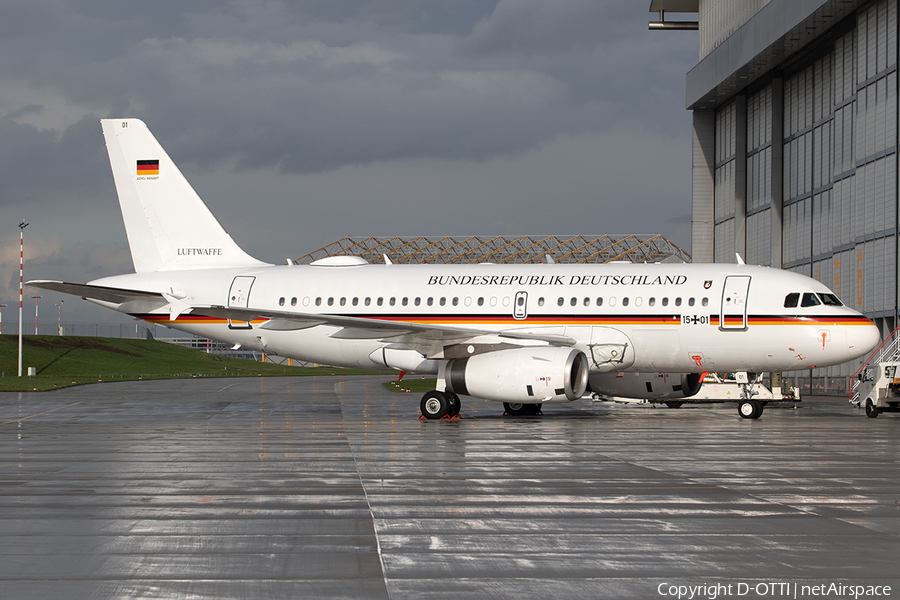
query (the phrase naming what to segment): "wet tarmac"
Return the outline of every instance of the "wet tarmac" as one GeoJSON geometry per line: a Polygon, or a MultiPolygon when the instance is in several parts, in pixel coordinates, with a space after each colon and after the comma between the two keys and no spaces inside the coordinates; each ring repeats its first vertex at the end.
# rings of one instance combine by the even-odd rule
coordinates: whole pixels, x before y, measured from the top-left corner
{"type": "Polygon", "coordinates": [[[107,383],[46,393],[0,394],[0,595],[4,598],[189,598],[193,599],[342,598],[677,598],[679,586],[700,586],[693,597],[790,598],[854,597],[812,592],[815,585],[892,586],[887,595],[858,597],[900,597],[900,415],[869,419],[842,398],[806,398],[799,407],[769,407],[758,421],[739,419],[734,404],[656,408],[579,402],[546,407],[541,417],[501,417],[502,405],[464,398],[461,421],[417,421],[419,394],[392,394],[380,386],[386,377],[240,379],[107,383]]]}

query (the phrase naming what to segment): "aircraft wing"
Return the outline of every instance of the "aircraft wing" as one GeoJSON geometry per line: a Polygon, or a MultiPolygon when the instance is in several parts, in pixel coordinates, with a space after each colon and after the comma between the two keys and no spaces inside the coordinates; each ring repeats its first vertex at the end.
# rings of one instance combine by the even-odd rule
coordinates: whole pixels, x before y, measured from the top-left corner
{"type": "Polygon", "coordinates": [[[338,326],[343,328],[331,336],[347,339],[373,339],[403,336],[410,342],[418,340],[425,342],[459,343],[480,336],[490,335],[515,340],[542,341],[550,344],[570,346],[576,343],[574,339],[566,336],[549,334],[539,334],[515,330],[501,331],[456,326],[418,323],[384,319],[377,317],[373,318],[291,312],[217,306],[205,307],[193,306],[190,314],[244,321],[251,321],[262,318],[270,319],[259,327],[266,330],[297,330],[322,325],[338,326]]]}

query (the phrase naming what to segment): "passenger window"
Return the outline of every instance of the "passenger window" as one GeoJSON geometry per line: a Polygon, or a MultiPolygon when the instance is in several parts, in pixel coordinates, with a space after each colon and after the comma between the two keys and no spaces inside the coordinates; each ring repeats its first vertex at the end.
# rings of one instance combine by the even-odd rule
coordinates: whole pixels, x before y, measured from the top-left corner
{"type": "Polygon", "coordinates": [[[371,299],[370,297],[366,297],[364,302],[365,306],[370,306],[371,304],[371,299]]]}
{"type": "Polygon", "coordinates": [[[309,306],[310,300],[310,298],[308,297],[304,297],[303,302],[303,306],[305,307],[309,306]]]}
{"type": "Polygon", "coordinates": [[[377,300],[377,306],[382,306],[383,304],[383,297],[379,297],[377,300]]]}
{"type": "Polygon", "coordinates": [[[408,299],[407,297],[403,297],[401,302],[403,307],[408,305],[408,299]]]}
{"type": "Polygon", "coordinates": [[[695,298],[691,297],[688,301],[688,305],[692,307],[695,305],[695,298]]]}
{"type": "Polygon", "coordinates": [[[420,297],[416,297],[414,300],[414,305],[416,306],[420,306],[421,302],[421,301],[420,297]]]}
{"type": "Polygon", "coordinates": [[[575,306],[577,305],[577,298],[573,297],[570,300],[570,305],[574,307],[575,306]]]}
{"type": "Polygon", "coordinates": [[[682,299],[679,297],[678,296],[675,300],[675,306],[681,306],[682,302],[682,299]]]}
{"type": "Polygon", "coordinates": [[[439,301],[440,306],[445,306],[446,304],[446,299],[445,297],[441,297],[439,301]]]}
{"type": "Polygon", "coordinates": [[[655,297],[652,297],[648,299],[648,305],[652,307],[655,306],[655,301],[656,303],[655,297]]]}
{"type": "Polygon", "coordinates": [[[540,297],[538,300],[538,306],[544,306],[545,301],[543,297],[540,297]]]}
{"type": "Polygon", "coordinates": [[[343,296],[340,300],[340,304],[341,306],[345,306],[346,304],[346,298],[344,297],[343,296]]]}
{"type": "Polygon", "coordinates": [[[799,293],[789,293],[786,297],[784,301],[784,308],[796,308],[798,305],[799,297],[799,293]]]}
{"type": "Polygon", "coordinates": [[[433,304],[433,297],[429,297],[428,299],[427,297],[427,306],[432,306],[433,304]]]}
{"type": "Polygon", "coordinates": [[[598,307],[603,305],[603,299],[602,297],[598,297],[596,300],[596,306],[598,306],[598,307]]]}
{"type": "Polygon", "coordinates": [[[663,297],[665,298],[662,298],[662,306],[668,306],[669,300],[667,297],[663,297]]]}
{"type": "Polygon", "coordinates": [[[322,302],[322,298],[321,297],[317,297],[315,301],[315,305],[317,306],[321,306],[322,302]]]}
{"type": "Polygon", "coordinates": [[[284,306],[285,302],[285,298],[283,297],[281,297],[278,302],[279,306],[284,306]]]}
{"type": "Polygon", "coordinates": [[[635,306],[639,307],[642,306],[642,302],[643,302],[641,297],[636,297],[635,300],[635,306]]]}
{"type": "Polygon", "coordinates": [[[492,296],[489,303],[491,307],[495,307],[497,304],[497,298],[493,296],[492,296]]]}
{"type": "Polygon", "coordinates": [[[477,301],[477,305],[479,306],[483,306],[484,304],[484,299],[483,297],[479,297],[477,301]]]}
{"type": "Polygon", "coordinates": [[[608,304],[610,307],[614,307],[616,304],[616,298],[614,297],[610,297],[608,300],[608,304]]]}
{"type": "Polygon", "coordinates": [[[390,306],[395,306],[396,304],[396,299],[395,297],[391,297],[389,300],[389,301],[390,306]]]}
{"type": "Polygon", "coordinates": [[[452,304],[453,306],[457,306],[459,304],[459,300],[458,297],[454,297],[452,300],[452,304]]]}
{"type": "Polygon", "coordinates": [[[352,300],[352,305],[354,306],[358,306],[359,302],[359,298],[358,297],[354,297],[352,300]]]}
{"type": "Polygon", "coordinates": [[[298,299],[295,297],[294,296],[291,300],[291,306],[296,306],[297,304],[298,299]]]}
{"type": "Polygon", "coordinates": [[[327,301],[328,306],[333,306],[334,304],[334,299],[333,297],[329,297],[327,301]]]}
{"type": "Polygon", "coordinates": [[[624,297],[622,300],[622,306],[628,306],[629,304],[629,299],[628,297],[624,297]]]}
{"type": "Polygon", "coordinates": [[[802,299],[801,303],[801,307],[809,307],[816,306],[821,304],[816,294],[812,293],[804,293],[802,299]]]}
{"type": "Polygon", "coordinates": [[[586,307],[590,306],[591,302],[590,303],[590,298],[585,297],[583,300],[583,305],[586,307]]]}
{"type": "Polygon", "coordinates": [[[709,303],[709,299],[706,297],[705,296],[702,300],[702,306],[706,307],[709,303]]]}
{"type": "Polygon", "coordinates": [[[558,299],[558,306],[563,306],[564,304],[564,298],[560,297],[558,299]]]}

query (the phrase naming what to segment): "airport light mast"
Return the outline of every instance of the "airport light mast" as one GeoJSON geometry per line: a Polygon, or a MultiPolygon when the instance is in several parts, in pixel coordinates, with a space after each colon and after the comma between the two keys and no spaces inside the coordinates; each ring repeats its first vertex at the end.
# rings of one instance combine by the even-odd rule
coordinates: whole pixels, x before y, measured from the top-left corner
{"type": "Polygon", "coordinates": [[[60,300],[56,305],[58,309],[58,321],[57,334],[58,336],[62,336],[61,318],[61,307],[64,302],[64,300],[60,300]]]}
{"type": "Polygon", "coordinates": [[[22,313],[23,309],[23,275],[24,253],[24,230],[28,225],[27,221],[22,220],[18,226],[20,229],[20,270],[19,293],[18,333],[18,377],[22,377],[22,335],[23,317],[22,313]]]}
{"type": "Polygon", "coordinates": [[[0,303],[0,333],[2,333],[2,308],[6,307],[9,305],[0,303]]]}
{"type": "Polygon", "coordinates": [[[31,297],[35,299],[35,335],[38,335],[38,303],[39,299],[43,296],[37,295],[35,295],[31,297]]]}

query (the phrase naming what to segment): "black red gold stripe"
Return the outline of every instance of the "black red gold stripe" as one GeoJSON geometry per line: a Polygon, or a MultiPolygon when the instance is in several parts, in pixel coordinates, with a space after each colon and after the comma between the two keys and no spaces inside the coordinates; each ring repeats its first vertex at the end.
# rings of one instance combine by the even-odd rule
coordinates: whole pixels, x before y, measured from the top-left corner
{"type": "Polygon", "coordinates": [[[152,160],[136,160],[136,169],[137,175],[159,175],[159,159],[154,159],[152,160]]]}

